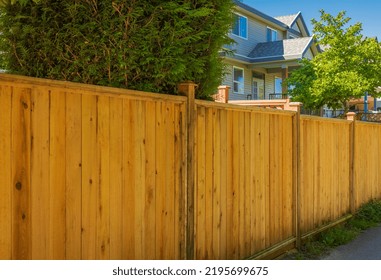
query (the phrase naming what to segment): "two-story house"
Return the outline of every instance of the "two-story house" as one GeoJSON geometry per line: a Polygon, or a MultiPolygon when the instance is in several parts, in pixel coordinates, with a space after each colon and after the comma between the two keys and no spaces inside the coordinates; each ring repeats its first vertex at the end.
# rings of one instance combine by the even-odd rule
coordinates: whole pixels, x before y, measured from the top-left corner
{"type": "Polygon", "coordinates": [[[288,77],[289,72],[299,66],[299,61],[303,58],[312,58],[319,52],[312,37],[309,32],[301,13],[286,16],[274,17],[269,16],[241,2],[236,1],[236,7],[234,12],[235,22],[229,36],[237,43],[229,47],[233,52],[223,52],[228,71],[223,84],[230,87],[229,100],[266,99],[281,99],[286,97],[287,87],[281,82],[288,77]]]}

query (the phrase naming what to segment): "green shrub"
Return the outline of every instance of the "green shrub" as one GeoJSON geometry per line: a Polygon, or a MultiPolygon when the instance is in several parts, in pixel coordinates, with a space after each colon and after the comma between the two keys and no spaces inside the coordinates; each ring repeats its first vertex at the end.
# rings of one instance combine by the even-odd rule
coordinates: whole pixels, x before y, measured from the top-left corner
{"type": "Polygon", "coordinates": [[[199,84],[197,94],[198,98],[209,98],[221,82],[224,69],[219,53],[222,46],[231,42],[227,35],[232,22],[231,11],[234,3],[230,0],[186,0],[180,1],[146,0],[3,0],[0,10],[0,52],[2,52],[2,67],[10,72],[30,76],[64,80],[157,92],[175,93],[179,81],[192,80],[199,84]]]}
{"type": "Polygon", "coordinates": [[[362,230],[378,225],[381,221],[381,201],[378,201],[375,200],[363,205],[356,213],[353,218],[349,222],[349,224],[353,227],[354,227],[358,228],[362,230]]]}

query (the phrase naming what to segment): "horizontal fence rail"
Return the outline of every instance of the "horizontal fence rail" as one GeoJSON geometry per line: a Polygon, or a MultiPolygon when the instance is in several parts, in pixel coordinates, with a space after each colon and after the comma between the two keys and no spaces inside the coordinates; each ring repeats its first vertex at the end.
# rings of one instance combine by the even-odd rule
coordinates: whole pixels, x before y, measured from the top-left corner
{"type": "Polygon", "coordinates": [[[299,246],[302,238],[336,224],[370,200],[381,198],[381,124],[301,116],[295,112],[291,112],[194,100],[195,87],[194,83],[183,83],[178,88],[185,96],[157,94],[0,74],[0,259],[225,259],[268,258],[284,250],[299,246]]]}

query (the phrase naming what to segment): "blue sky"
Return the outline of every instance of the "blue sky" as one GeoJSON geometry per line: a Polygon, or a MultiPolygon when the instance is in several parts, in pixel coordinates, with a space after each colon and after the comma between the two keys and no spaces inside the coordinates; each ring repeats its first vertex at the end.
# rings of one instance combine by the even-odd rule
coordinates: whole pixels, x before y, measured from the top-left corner
{"type": "Polygon", "coordinates": [[[312,18],[319,20],[320,16],[319,10],[322,9],[326,12],[336,16],[338,12],[345,10],[347,16],[351,18],[350,24],[358,22],[362,23],[363,30],[362,34],[369,37],[377,36],[379,41],[381,41],[381,0],[313,0],[315,1],[306,0],[243,0],[244,3],[255,8],[260,11],[271,16],[276,16],[294,14],[301,11],[304,19],[309,29],[310,33],[312,33],[312,27],[310,22],[312,18]]]}

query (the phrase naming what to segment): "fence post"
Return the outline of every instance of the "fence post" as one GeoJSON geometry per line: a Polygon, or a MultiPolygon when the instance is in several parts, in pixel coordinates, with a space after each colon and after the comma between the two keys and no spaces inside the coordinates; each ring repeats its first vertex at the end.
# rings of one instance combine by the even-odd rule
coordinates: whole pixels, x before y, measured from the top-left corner
{"type": "Polygon", "coordinates": [[[296,243],[296,248],[299,249],[301,248],[301,236],[300,223],[301,219],[300,190],[300,182],[301,178],[300,163],[301,159],[300,146],[301,145],[300,140],[301,136],[300,135],[301,127],[300,110],[298,110],[295,115],[294,118],[293,131],[294,137],[293,167],[294,171],[293,172],[293,185],[294,193],[293,197],[294,197],[293,201],[294,207],[294,219],[293,217],[295,227],[296,243]]]}
{"type": "Polygon", "coordinates": [[[218,89],[218,93],[212,96],[214,98],[215,102],[228,103],[229,97],[229,91],[230,87],[228,86],[219,86],[218,89]]]}
{"type": "Polygon", "coordinates": [[[350,166],[349,171],[350,172],[349,177],[349,196],[350,202],[349,200],[351,214],[354,214],[356,209],[355,208],[355,199],[354,178],[354,163],[355,137],[355,127],[356,113],[352,112],[348,112],[346,116],[347,116],[347,120],[351,121],[350,127],[349,138],[349,162],[350,166]]]}
{"type": "Polygon", "coordinates": [[[183,82],[178,85],[178,91],[182,94],[188,97],[187,106],[187,137],[186,144],[187,148],[186,163],[187,168],[186,173],[186,198],[185,207],[186,211],[185,218],[185,241],[186,259],[195,259],[194,250],[195,245],[194,242],[194,206],[195,184],[195,164],[194,160],[195,156],[195,136],[196,118],[195,95],[196,84],[192,82],[183,82]]]}

